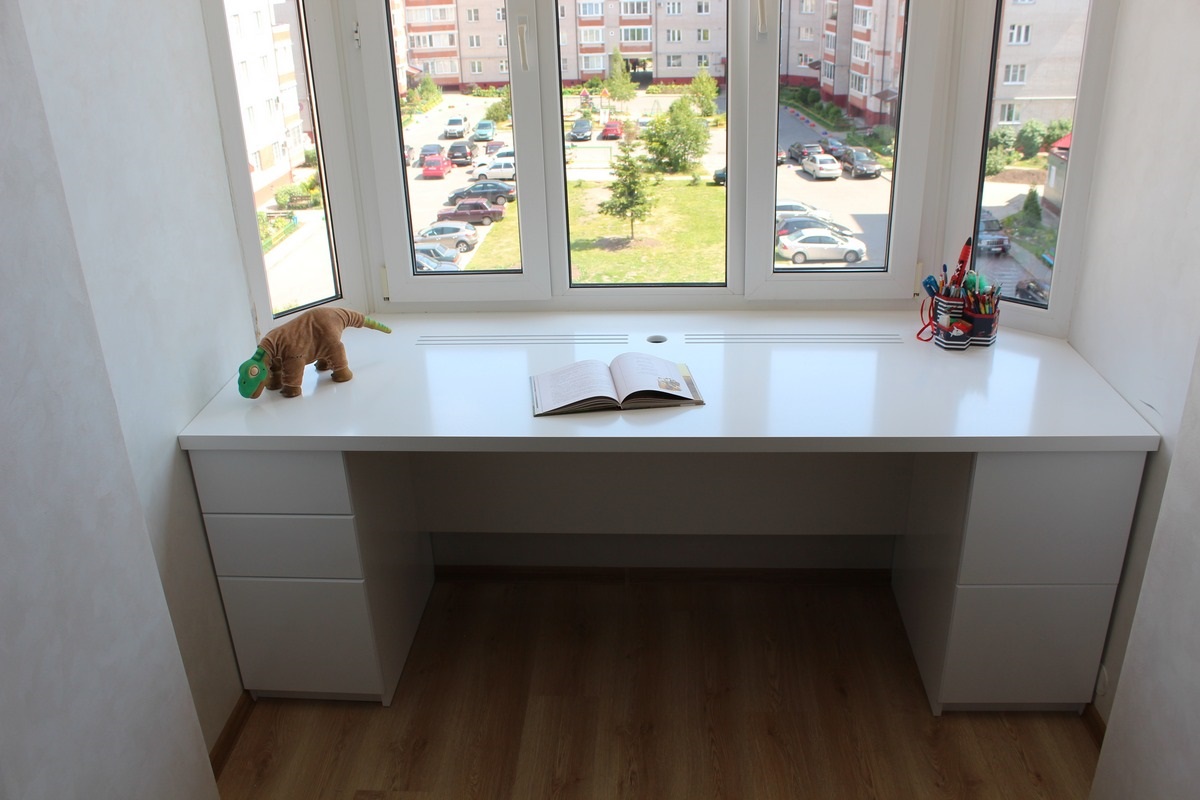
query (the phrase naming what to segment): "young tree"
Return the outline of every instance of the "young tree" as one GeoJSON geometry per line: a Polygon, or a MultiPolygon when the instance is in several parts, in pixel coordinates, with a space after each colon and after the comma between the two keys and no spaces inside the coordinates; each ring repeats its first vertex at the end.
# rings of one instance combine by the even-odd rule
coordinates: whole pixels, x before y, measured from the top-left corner
{"type": "Polygon", "coordinates": [[[630,241],[634,239],[634,223],[646,219],[649,215],[655,202],[651,192],[651,182],[640,160],[634,153],[635,147],[631,141],[623,141],[619,146],[619,154],[613,165],[615,180],[610,186],[611,198],[599,204],[599,213],[621,218],[628,218],[630,223],[630,241]]]}
{"type": "Polygon", "coordinates": [[[716,98],[719,92],[719,88],[715,80],[709,73],[707,68],[701,67],[687,89],[687,94],[695,104],[698,112],[702,116],[711,116],[716,113],[716,98]]]}
{"type": "Polygon", "coordinates": [[[692,102],[686,98],[681,98],[671,104],[667,112],[656,116],[641,137],[646,147],[652,167],[661,172],[686,172],[706,153],[709,146],[708,129],[703,120],[696,115],[692,102]]]}
{"type": "Polygon", "coordinates": [[[1040,150],[1047,131],[1046,125],[1037,120],[1029,120],[1022,125],[1016,139],[1016,147],[1026,159],[1033,158],[1040,150]]]}
{"type": "Polygon", "coordinates": [[[603,83],[608,90],[610,98],[616,102],[627,102],[636,96],[636,89],[631,78],[625,61],[618,49],[614,47],[613,51],[610,55],[609,76],[603,83]]]}
{"type": "Polygon", "coordinates": [[[1027,225],[1033,227],[1041,224],[1042,220],[1042,211],[1039,194],[1035,186],[1031,185],[1029,188],[1020,213],[1023,222],[1027,225]]]}
{"type": "Polygon", "coordinates": [[[442,101],[442,91],[430,74],[424,74],[421,78],[418,87],[422,104],[427,104],[428,108],[435,106],[442,101]]]}
{"type": "Polygon", "coordinates": [[[485,114],[485,118],[499,124],[505,121],[512,115],[510,88],[506,85],[501,88],[501,93],[497,102],[490,104],[486,110],[485,114]]]}

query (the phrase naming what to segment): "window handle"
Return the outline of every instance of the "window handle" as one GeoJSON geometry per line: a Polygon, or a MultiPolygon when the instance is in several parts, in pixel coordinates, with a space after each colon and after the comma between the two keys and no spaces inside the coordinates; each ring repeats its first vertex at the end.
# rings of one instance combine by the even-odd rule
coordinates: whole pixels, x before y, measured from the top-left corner
{"type": "Polygon", "coordinates": [[[529,70],[527,54],[526,34],[527,26],[527,18],[523,17],[519,17],[517,26],[518,44],[520,56],[521,69],[525,72],[529,70]]]}
{"type": "Polygon", "coordinates": [[[766,34],[766,6],[767,0],[758,0],[758,25],[757,32],[760,36],[766,34]]]}

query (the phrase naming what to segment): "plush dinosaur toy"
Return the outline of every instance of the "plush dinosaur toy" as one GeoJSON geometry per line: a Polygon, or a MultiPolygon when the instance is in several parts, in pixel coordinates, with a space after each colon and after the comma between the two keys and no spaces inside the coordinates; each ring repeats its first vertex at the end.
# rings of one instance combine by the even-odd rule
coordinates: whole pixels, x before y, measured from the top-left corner
{"type": "Polygon", "coordinates": [[[318,371],[332,370],[332,379],[337,382],[348,381],[354,376],[348,365],[345,349],[340,340],[342,332],[347,327],[365,327],[391,334],[390,328],[358,312],[332,307],[320,307],[308,311],[271,331],[262,338],[254,355],[240,366],[238,379],[239,391],[244,398],[257,398],[264,388],[279,391],[284,398],[300,396],[303,371],[307,365],[315,362],[318,371]]]}

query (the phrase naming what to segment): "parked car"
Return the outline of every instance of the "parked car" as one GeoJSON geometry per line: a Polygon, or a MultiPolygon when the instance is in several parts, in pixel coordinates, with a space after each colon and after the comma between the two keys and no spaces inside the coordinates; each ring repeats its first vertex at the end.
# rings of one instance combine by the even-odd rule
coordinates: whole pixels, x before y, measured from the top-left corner
{"type": "Polygon", "coordinates": [[[974,242],[974,246],[977,251],[994,256],[1007,254],[1011,248],[1011,241],[1004,231],[1003,227],[991,212],[982,209],[977,232],[974,242]]]}
{"type": "Polygon", "coordinates": [[[490,120],[481,120],[476,125],[471,138],[475,141],[491,141],[495,137],[496,127],[494,122],[490,120]]]}
{"type": "Polygon", "coordinates": [[[714,171],[713,176],[714,183],[718,185],[725,185],[727,180],[727,167],[722,167],[714,171]]]}
{"type": "Polygon", "coordinates": [[[791,144],[788,149],[788,157],[799,164],[806,156],[824,152],[821,145],[814,143],[805,143],[797,141],[791,144]]]}
{"type": "Polygon", "coordinates": [[[788,155],[786,150],[782,149],[777,149],[776,160],[777,166],[784,164],[788,159],[788,155]]]}
{"type": "Polygon", "coordinates": [[[459,139],[464,137],[468,126],[468,122],[466,118],[461,116],[455,116],[448,119],[443,134],[446,139],[459,139]]]}
{"type": "Polygon", "coordinates": [[[840,236],[825,228],[815,228],[801,230],[780,238],[776,245],[776,254],[799,265],[808,261],[843,261],[849,264],[856,263],[867,255],[865,245],[861,240],[840,236]]]}
{"type": "Polygon", "coordinates": [[[854,237],[854,231],[848,227],[832,221],[808,215],[790,217],[777,221],[775,235],[777,239],[807,228],[825,228],[845,237],[854,237]]]}
{"type": "Polygon", "coordinates": [[[440,144],[428,144],[421,147],[415,162],[411,166],[423,167],[426,158],[431,155],[440,156],[444,154],[445,150],[444,146],[440,144]]]}
{"type": "Polygon", "coordinates": [[[494,221],[503,218],[505,211],[502,206],[489,204],[484,200],[466,200],[459,203],[452,209],[444,209],[437,212],[437,221],[452,220],[471,223],[477,225],[489,225],[494,221]]]}
{"type": "Polygon", "coordinates": [[[881,177],[882,167],[868,148],[862,147],[848,147],[841,157],[842,168],[849,171],[854,178],[865,176],[876,178],[881,177]]]}
{"type": "Polygon", "coordinates": [[[831,215],[827,212],[800,201],[784,199],[786,200],[778,200],[776,204],[776,220],[781,220],[789,217],[807,215],[825,219],[831,219],[831,215]]]}
{"type": "Polygon", "coordinates": [[[477,168],[475,174],[475,180],[480,181],[490,179],[514,180],[516,175],[516,169],[515,160],[511,158],[506,158],[493,161],[485,167],[477,168]]]}
{"type": "Polygon", "coordinates": [[[487,167],[493,162],[498,160],[511,159],[515,161],[515,149],[510,147],[503,147],[490,154],[486,154],[476,159],[474,165],[475,169],[479,169],[487,167]]]}
{"type": "Polygon", "coordinates": [[[414,236],[414,243],[437,243],[449,247],[454,247],[458,252],[463,253],[470,251],[478,244],[478,232],[472,224],[458,221],[442,221],[434,224],[418,231],[414,236]]]}
{"type": "Polygon", "coordinates": [[[406,166],[411,166],[414,158],[414,148],[410,145],[404,145],[404,162],[406,166]]]}
{"type": "Polygon", "coordinates": [[[414,244],[414,250],[418,255],[423,255],[436,261],[446,261],[458,263],[462,256],[456,249],[434,242],[420,242],[414,244]]]}
{"type": "Polygon", "coordinates": [[[418,252],[415,254],[414,265],[416,272],[455,272],[459,271],[463,268],[454,261],[448,261],[438,260],[418,252]]]}
{"type": "Polygon", "coordinates": [[[819,142],[825,152],[835,158],[839,159],[848,147],[842,141],[834,138],[824,137],[819,140],[819,142]]]}
{"type": "Polygon", "coordinates": [[[452,163],[459,166],[466,166],[471,164],[477,159],[479,150],[478,146],[470,142],[454,142],[448,149],[446,154],[452,163]]]}
{"type": "Polygon", "coordinates": [[[593,126],[591,121],[585,118],[575,120],[568,134],[568,138],[572,141],[590,141],[592,138],[593,126]]]}
{"type": "Polygon", "coordinates": [[[447,198],[445,205],[455,205],[464,200],[470,200],[481,199],[495,205],[502,205],[516,200],[516,189],[514,185],[494,180],[484,180],[453,191],[447,198]]]}
{"type": "Polygon", "coordinates": [[[800,168],[815,179],[837,179],[842,175],[842,169],[840,163],[833,156],[823,153],[806,156],[800,163],[800,168]]]}
{"type": "Polygon", "coordinates": [[[501,140],[491,140],[486,142],[484,146],[486,154],[491,155],[508,146],[506,142],[501,140]]]}
{"type": "Polygon", "coordinates": [[[573,163],[575,159],[574,145],[569,142],[564,142],[564,162],[567,164],[573,163]]]}
{"type": "Polygon", "coordinates": [[[621,139],[624,134],[624,130],[622,121],[618,119],[610,119],[604,126],[599,136],[600,140],[617,139],[621,139]]]}
{"type": "Polygon", "coordinates": [[[436,178],[444,178],[453,169],[454,165],[447,157],[440,155],[430,155],[425,157],[422,169],[422,177],[427,179],[436,178]]]}

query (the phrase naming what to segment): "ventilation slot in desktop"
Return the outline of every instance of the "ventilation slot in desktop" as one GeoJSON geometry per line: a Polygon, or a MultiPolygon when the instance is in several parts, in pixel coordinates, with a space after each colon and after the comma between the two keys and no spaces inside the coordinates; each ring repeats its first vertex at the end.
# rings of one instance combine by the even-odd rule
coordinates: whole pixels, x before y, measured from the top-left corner
{"type": "Polygon", "coordinates": [[[697,333],[685,334],[684,341],[689,344],[847,344],[900,344],[905,340],[899,333],[816,332],[812,333],[697,333]]]}
{"type": "Polygon", "coordinates": [[[522,345],[551,344],[614,344],[623,345],[628,344],[628,334],[576,334],[490,334],[468,335],[427,335],[419,336],[416,341],[416,345],[435,346],[522,345]]]}

